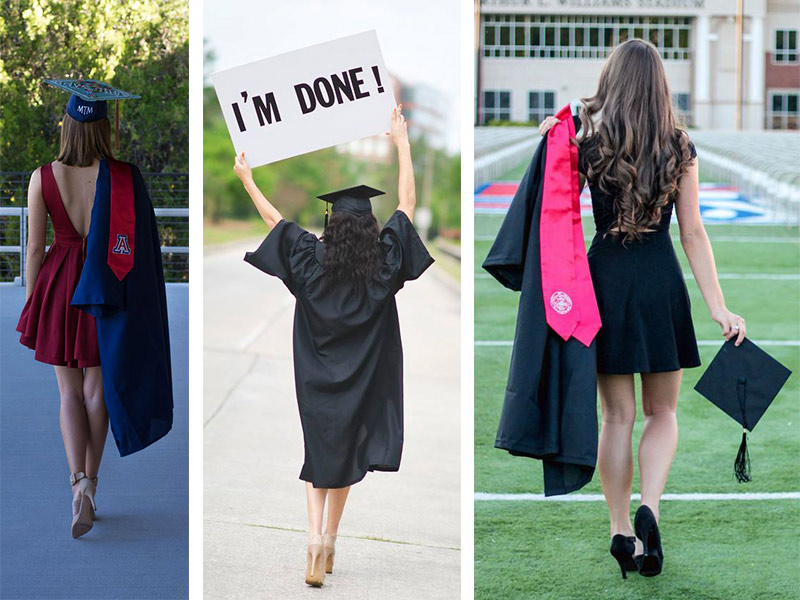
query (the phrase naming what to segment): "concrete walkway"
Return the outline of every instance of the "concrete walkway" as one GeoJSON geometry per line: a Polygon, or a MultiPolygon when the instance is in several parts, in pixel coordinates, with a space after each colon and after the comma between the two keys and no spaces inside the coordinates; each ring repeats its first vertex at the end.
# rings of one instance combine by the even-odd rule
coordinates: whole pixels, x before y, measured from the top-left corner
{"type": "Polygon", "coordinates": [[[97,494],[98,520],[91,531],[77,541],[70,538],[71,494],[68,480],[69,472],[59,428],[59,397],[53,367],[34,361],[33,352],[20,344],[15,329],[24,301],[24,288],[0,285],[0,517],[0,597],[4,599],[30,598],[167,599],[188,598],[188,286],[167,285],[175,406],[173,431],[153,446],[121,459],[109,431],[101,470],[97,494]]]}
{"type": "Polygon", "coordinates": [[[294,389],[292,358],[292,324],[294,299],[279,280],[266,275],[241,260],[246,250],[256,249],[260,239],[205,251],[204,270],[204,586],[206,599],[239,598],[300,598],[321,594],[329,598],[460,598],[460,299],[455,285],[433,265],[419,280],[407,283],[397,296],[405,358],[405,446],[399,473],[370,473],[352,489],[339,531],[335,571],[320,590],[304,585],[307,526],[304,483],[298,477],[303,460],[303,442],[294,389]]]}

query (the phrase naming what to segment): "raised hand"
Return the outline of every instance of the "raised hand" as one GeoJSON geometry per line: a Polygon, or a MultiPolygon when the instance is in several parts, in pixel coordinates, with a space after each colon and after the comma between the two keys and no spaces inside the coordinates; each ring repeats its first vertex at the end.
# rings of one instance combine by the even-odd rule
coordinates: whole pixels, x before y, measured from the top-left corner
{"type": "Polygon", "coordinates": [[[407,123],[402,113],[402,103],[392,110],[391,125],[391,130],[386,134],[391,136],[393,142],[397,146],[405,145],[409,143],[407,128],[407,123]]]}
{"type": "Polygon", "coordinates": [[[241,152],[240,156],[235,156],[235,161],[233,169],[235,173],[243,183],[253,182],[252,171],[245,159],[245,153],[241,152]]]}

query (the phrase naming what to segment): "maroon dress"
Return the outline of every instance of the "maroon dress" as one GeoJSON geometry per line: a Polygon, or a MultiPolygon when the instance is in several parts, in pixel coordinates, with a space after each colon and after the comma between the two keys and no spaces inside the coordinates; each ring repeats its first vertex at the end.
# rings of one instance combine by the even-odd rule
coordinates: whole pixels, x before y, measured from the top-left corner
{"type": "Polygon", "coordinates": [[[80,276],[85,258],[85,239],[74,228],[63,205],[53,173],[52,164],[41,166],[41,181],[43,198],[54,229],[55,237],[45,257],[34,286],[33,292],[26,302],[16,329],[21,333],[20,342],[35,351],[35,359],[48,364],[78,368],[100,366],[95,318],[91,315],[69,304],[80,276]]]}

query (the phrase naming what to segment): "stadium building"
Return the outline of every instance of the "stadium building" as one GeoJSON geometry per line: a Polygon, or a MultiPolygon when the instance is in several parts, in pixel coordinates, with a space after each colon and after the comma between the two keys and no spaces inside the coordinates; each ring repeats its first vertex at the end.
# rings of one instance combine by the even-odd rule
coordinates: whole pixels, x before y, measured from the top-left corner
{"type": "Polygon", "coordinates": [[[742,44],[739,53],[736,0],[481,0],[476,7],[476,124],[486,124],[493,121],[538,122],[568,102],[593,94],[603,62],[615,45],[634,37],[650,40],[661,51],[676,108],[688,126],[706,129],[737,129],[737,106],[741,107],[741,130],[799,129],[800,63],[799,58],[800,0],[744,0],[742,44]]]}

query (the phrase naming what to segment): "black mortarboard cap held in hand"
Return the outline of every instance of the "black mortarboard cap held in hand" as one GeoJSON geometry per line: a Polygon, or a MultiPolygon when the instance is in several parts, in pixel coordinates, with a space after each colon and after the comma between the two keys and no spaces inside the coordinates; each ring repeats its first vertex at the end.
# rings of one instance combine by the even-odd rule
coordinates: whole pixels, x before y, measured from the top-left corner
{"type": "Polygon", "coordinates": [[[694,389],[742,425],[743,429],[742,440],[734,466],[735,475],[739,482],[750,482],[749,463],[749,455],[747,449],[747,432],[752,431],[783,386],[792,372],[747,338],[737,348],[734,338],[725,342],[697,383],[694,389]]]}

